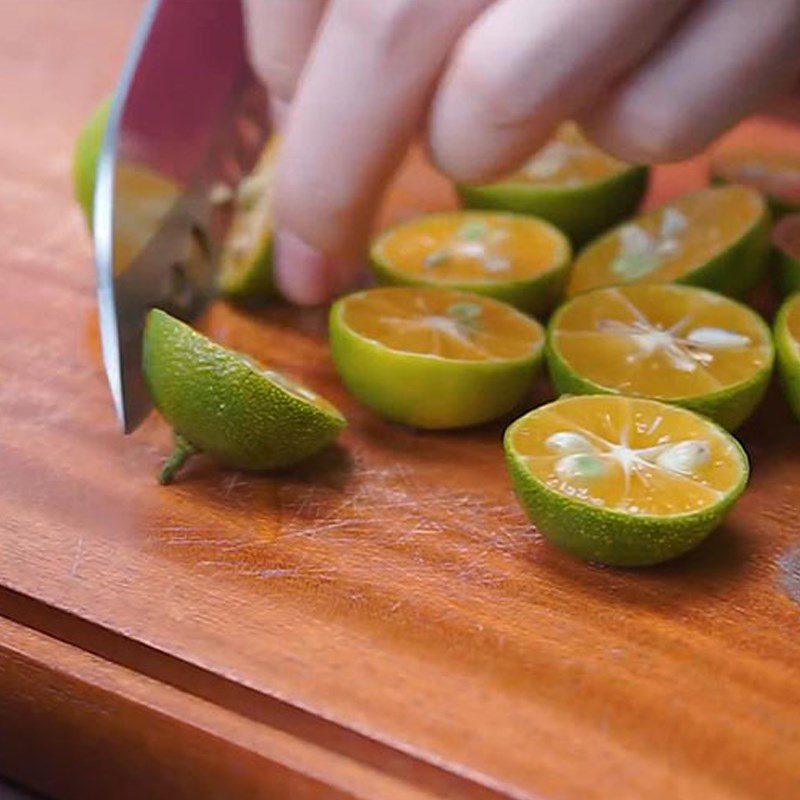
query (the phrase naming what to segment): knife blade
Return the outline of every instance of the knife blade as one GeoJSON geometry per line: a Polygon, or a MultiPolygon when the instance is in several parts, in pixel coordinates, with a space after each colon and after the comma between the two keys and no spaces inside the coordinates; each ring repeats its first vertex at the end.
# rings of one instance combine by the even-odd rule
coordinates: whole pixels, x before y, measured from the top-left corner
{"type": "Polygon", "coordinates": [[[213,202],[214,190],[221,185],[233,188],[253,168],[269,134],[266,93],[250,65],[245,46],[243,10],[240,0],[151,0],[144,12],[113,101],[106,136],[99,159],[94,208],[94,245],[103,358],[114,405],[125,434],[135,429],[152,408],[141,371],[141,340],[147,311],[156,305],[189,322],[196,318],[214,295],[217,259],[228,224],[213,202]]]}

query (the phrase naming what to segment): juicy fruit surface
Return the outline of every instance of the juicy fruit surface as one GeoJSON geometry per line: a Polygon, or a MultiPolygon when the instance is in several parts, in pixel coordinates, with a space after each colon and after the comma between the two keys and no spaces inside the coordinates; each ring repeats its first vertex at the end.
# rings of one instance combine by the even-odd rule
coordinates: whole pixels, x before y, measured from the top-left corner
{"type": "Polygon", "coordinates": [[[663,284],[642,284],[600,289],[577,296],[562,307],[550,323],[550,343],[567,369],[599,387],[625,394],[641,395],[669,400],[712,394],[749,381],[771,367],[773,352],[770,330],[754,311],[736,302],[706,290],[693,287],[663,284]]]}
{"type": "Polygon", "coordinates": [[[527,280],[565,266],[570,256],[570,247],[565,237],[554,227],[542,221],[517,215],[486,212],[455,212],[428,215],[395,227],[379,238],[373,249],[373,257],[392,271],[410,278],[439,283],[490,283],[527,280]]]}
{"type": "Polygon", "coordinates": [[[541,326],[505,304],[490,299],[453,290],[418,287],[385,287],[361,292],[348,296],[341,301],[341,321],[353,332],[394,351],[446,360],[477,361],[515,360],[528,358],[542,345],[543,337],[541,326]]]}
{"type": "Polygon", "coordinates": [[[726,181],[746,184],[757,189],[787,208],[800,208],[800,153],[795,153],[773,150],[741,150],[718,154],[712,160],[712,172],[714,176],[726,181]]]}
{"type": "Polygon", "coordinates": [[[240,298],[257,296],[268,297],[274,292],[272,267],[273,221],[271,187],[277,152],[277,140],[273,139],[266,147],[258,163],[252,172],[242,180],[231,199],[233,207],[231,225],[222,250],[219,283],[221,291],[227,296],[240,298]]]}
{"type": "Polygon", "coordinates": [[[296,463],[326,446],[346,424],[344,418],[328,401],[284,376],[263,367],[248,357],[222,347],[166,313],[155,309],[149,315],[144,335],[143,367],[146,380],[156,406],[178,434],[195,447],[228,465],[248,469],[271,469],[296,463]]]}
{"type": "Polygon", "coordinates": [[[800,418],[800,292],[787,300],[781,308],[776,319],[775,328],[775,337],[778,360],[782,382],[786,397],[796,417],[800,418]]]}
{"type": "Polygon", "coordinates": [[[354,395],[384,418],[425,429],[448,429],[476,425],[501,416],[521,404],[531,391],[541,361],[544,336],[542,325],[508,305],[488,297],[443,288],[402,286],[379,288],[356,293],[338,301],[331,309],[331,345],[333,358],[341,378],[354,395]]]}
{"type": "Polygon", "coordinates": [[[746,187],[733,185],[706,189],[682,197],[616,228],[586,248],[574,262],[567,293],[573,295],[596,287],[636,282],[669,282],[686,280],[696,271],[713,261],[735,245],[764,218],[765,204],[758,193],[746,187]]]}
{"type": "Polygon", "coordinates": [[[521,459],[530,475],[550,490],[580,503],[633,516],[663,517],[698,513],[718,505],[741,486],[747,470],[746,460],[733,439],[711,422],[689,411],[644,399],[613,396],[587,396],[565,398],[535,410],[513,425],[509,432],[508,446],[521,459]]]}
{"type": "Polygon", "coordinates": [[[509,181],[551,186],[565,185],[572,186],[582,183],[600,181],[630,168],[630,165],[605,153],[588,141],[575,123],[567,122],[560,125],[554,137],[527,162],[523,168],[509,178],[509,181]]]}

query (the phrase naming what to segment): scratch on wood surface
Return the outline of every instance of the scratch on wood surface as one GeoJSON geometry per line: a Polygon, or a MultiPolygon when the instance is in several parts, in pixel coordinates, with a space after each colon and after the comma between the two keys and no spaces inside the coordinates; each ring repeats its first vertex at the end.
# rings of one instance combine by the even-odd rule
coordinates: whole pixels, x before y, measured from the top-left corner
{"type": "Polygon", "coordinates": [[[778,563],[780,582],[783,588],[791,599],[800,605],[800,547],[796,547],[782,556],[778,563]]]}
{"type": "Polygon", "coordinates": [[[78,539],[74,557],[70,572],[71,578],[76,578],[79,567],[83,558],[84,544],[84,538],[81,534],[78,539]]]}

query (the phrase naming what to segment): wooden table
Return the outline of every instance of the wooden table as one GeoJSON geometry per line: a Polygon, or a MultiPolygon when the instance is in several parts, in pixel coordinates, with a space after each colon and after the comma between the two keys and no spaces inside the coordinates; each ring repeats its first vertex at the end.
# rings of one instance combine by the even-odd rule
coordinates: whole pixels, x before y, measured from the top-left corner
{"type": "MultiPolygon", "coordinates": [[[[46,793],[65,798],[353,798],[399,800],[514,798],[677,798],[800,798],[800,557],[800,432],[776,391],[741,434],[755,465],[752,486],[723,529],[682,561],[643,572],[587,567],[553,550],[530,528],[512,497],[499,445],[503,424],[461,434],[417,433],[382,423],[345,394],[329,364],[323,312],[272,307],[255,314],[215,307],[207,324],[215,337],[300,377],[341,405],[353,422],[339,449],[285,476],[261,477],[221,471],[200,459],[173,488],[157,487],[153,475],[168,446],[168,432],[155,417],[128,440],[119,435],[99,362],[89,242],[70,194],[68,171],[75,133],[95,103],[112,85],[140,5],[126,0],[5,1],[0,28],[0,224],[3,285],[0,310],[0,771],[46,793]]],[[[387,219],[451,203],[449,188],[416,160],[392,193],[387,219]]],[[[700,183],[705,166],[698,161],[659,171],[652,197],[662,198],[700,183]]],[[[776,125],[747,125],[734,136],[745,139],[794,136],[776,125]]]]}

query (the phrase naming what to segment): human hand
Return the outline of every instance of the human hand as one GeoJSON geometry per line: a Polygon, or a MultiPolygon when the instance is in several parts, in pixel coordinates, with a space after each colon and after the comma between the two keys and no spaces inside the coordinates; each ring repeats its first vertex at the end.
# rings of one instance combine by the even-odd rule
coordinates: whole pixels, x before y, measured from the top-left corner
{"type": "Polygon", "coordinates": [[[732,124],[788,93],[800,77],[800,0],[564,0],[247,0],[251,47],[255,63],[277,103],[290,103],[275,186],[277,280],[287,298],[305,304],[321,303],[347,287],[357,276],[373,214],[387,183],[415,134],[424,134],[437,167],[457,181],[489,181],[520,166],[564,118],[577,119],[591,138],[607,152],[634,163],[678,160],[701,150],[732,124]]]}

